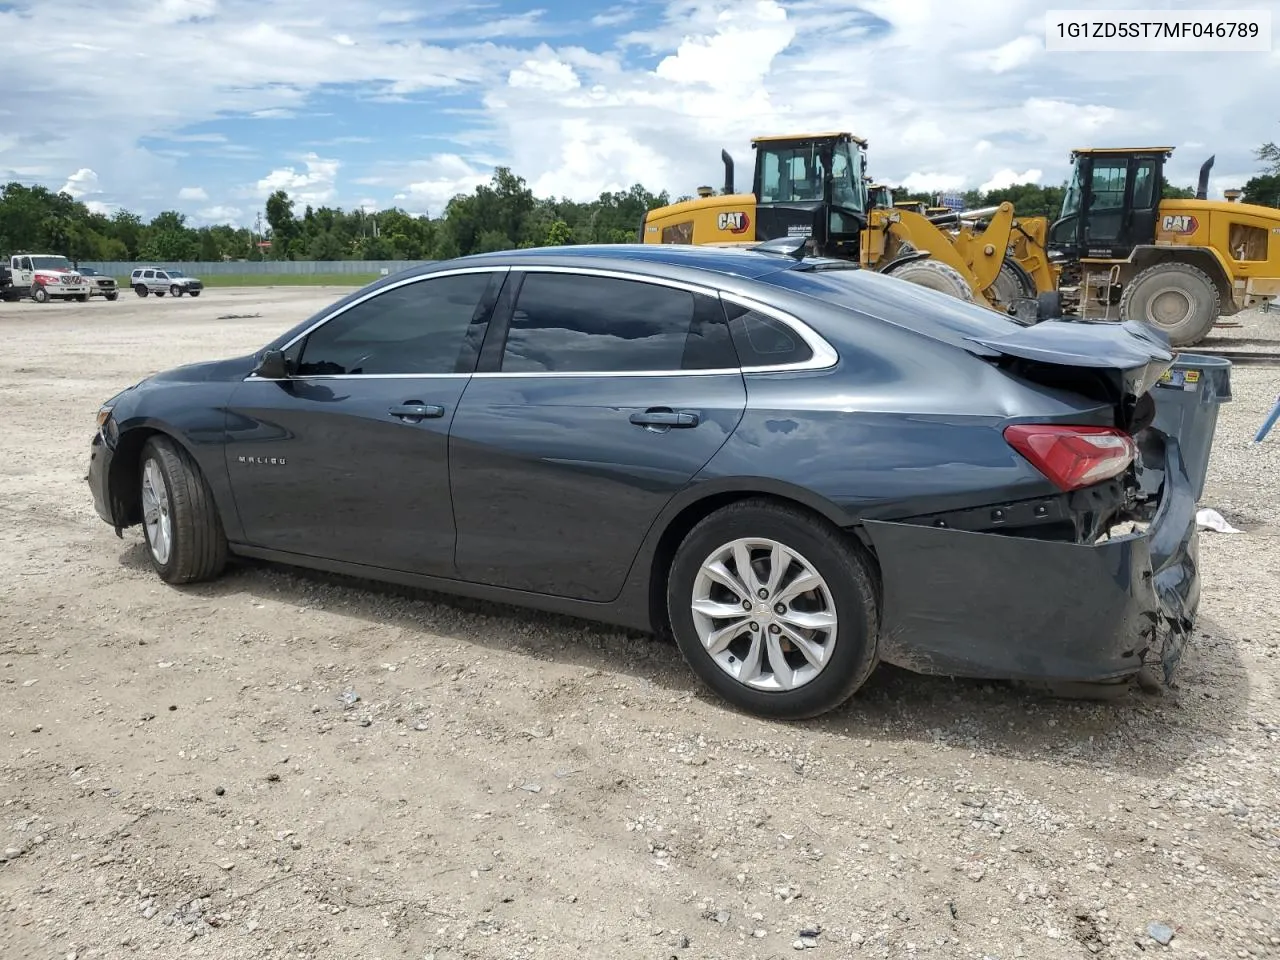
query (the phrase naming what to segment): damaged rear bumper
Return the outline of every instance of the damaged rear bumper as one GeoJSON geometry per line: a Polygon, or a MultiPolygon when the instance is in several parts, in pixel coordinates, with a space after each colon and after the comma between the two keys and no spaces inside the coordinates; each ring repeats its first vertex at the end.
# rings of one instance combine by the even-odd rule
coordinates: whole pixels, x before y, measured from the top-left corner
{"type": "Polygon", "coordinates": [[[902,522],[865,521],[865,528],[879,559],[883,583],[880,660],[922,673],[980,678],[1066,683],[1094,683],[1121,680],[1149,669],[1167,684],[1174,676],[1195,619],[1200,595],[1194,492],[1176,440],[1159,433],[1159,502],[1145,530],[1090,544],[960,530],[902,522]]]}

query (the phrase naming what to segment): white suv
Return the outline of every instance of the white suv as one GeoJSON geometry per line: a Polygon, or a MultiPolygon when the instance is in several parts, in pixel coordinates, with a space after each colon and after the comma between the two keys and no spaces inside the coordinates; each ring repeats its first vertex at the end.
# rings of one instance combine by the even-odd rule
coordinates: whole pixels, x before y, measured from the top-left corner
{"type": "Polygon", "coordinates": [[[193,297],[199,296],[204,286],[200,280],[185,276],[181,271],[151,267],[133,269],[130,278],[130,285],[140,298],[152,293],[159,297],[168,293],[176,298],[185,293],[193,297]]]}

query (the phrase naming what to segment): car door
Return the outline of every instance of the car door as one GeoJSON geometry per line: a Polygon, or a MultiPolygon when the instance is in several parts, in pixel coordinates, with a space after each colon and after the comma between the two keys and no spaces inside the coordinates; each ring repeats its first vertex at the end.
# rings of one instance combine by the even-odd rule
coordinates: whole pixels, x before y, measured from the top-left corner
{"type": "Polygon", "coordinates": [[[34,272],[31,259],[27,256],[13,257],[11,261],[12,283],[14,287],[29,290],[32,286],[34,278],[34,272]]]}
{"type": "Polygon", "coordinates": [[[168,274],[160,269],[153,272],[149,272],[149,278],[148,283],[152,292],[162,294],[168,292],[169,284],[168,274]]]}
{"type": "Polygon", "coordinates": [[[449,435],[450,480],[458,535],[456,558],[459,577],[475,582],[592,601],[615,599],[648,529],[674,494],[689,483],[732,433],[745,409],[745,387],[721,306],[715,294],[645,276],[532,267],[515,267],[497,312],[480,368],[465,390],[449,435]]]}
{"type": "Polygon", "coordinates": [[[272,381],[251,376],[236,388],[229,402],[226,457],[236,505],[248,544],[272,550],[431,575],[452,575],[455,532],[448,476],[447,437],[505,271],[489,268],[435,273],[386,286],[341,308],[285,348],[289,377],[272,381]]]}

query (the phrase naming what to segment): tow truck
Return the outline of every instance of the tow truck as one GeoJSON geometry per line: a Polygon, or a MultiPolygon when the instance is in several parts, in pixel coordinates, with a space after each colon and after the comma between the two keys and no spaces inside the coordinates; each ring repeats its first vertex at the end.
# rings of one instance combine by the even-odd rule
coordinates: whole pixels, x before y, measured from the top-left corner
{"type": "Polygon", "coordinates": [[[73,266],[69,259],[63,256],[50,254],[16,253],[6,258],[8,273],[7,286],[0,280],[0,297],[7,299],[19,299],[28,297],[38,303],[44,303],[52,299],[74,299],[81,302],[87,302],[90,294],[90,284],[73,266]]]}

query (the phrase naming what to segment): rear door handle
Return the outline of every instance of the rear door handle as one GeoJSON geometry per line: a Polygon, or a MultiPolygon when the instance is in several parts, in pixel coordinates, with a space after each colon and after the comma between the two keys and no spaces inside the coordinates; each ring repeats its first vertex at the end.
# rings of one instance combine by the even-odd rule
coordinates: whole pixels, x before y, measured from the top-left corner
{"type": "Polygon", "coordinates": [[[413,422],[426,418],[439,418],[444,416],[444,407],[440,405],[429,405],[415,402],[391,406],[388,411],[393,416],[413,422]]]}
{"type": "Polygon", "coordinates": [[[700,421],[699,415],[695,412],[687,411],[675,411],[665,408],[654,408],[641,412],[630,414],[629,420],[633,424],[644,426],[659,426],[689,428],[696,427],[700,421]]]}

